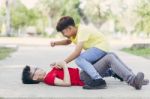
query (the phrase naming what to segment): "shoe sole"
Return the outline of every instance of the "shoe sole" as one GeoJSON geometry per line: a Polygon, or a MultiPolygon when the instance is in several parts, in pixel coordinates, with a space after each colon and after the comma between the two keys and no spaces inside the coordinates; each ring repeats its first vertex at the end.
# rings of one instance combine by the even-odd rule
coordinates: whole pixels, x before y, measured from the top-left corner
{"type": "Polygon", "coordinates": [[[148,85],[149,84],[149,80],[148,79],[144,79],[142,83],[142,85],[148,85]]]}
{"type": "Polygon", "coordinates": [[[139,90],[142,88],[142,83],[144,79],[144,74],[141,72],[139,72],[136,77],[135,80],[135,85],[136,83],[135,87],[138,91],[139,90]]]}
{"type": "Polygon", "coordinates": [[[96,89],[106,89],[107,87],[107,85],[104,85],[93,87],[86,85],[81,88],[89,90],[96,89]]]}

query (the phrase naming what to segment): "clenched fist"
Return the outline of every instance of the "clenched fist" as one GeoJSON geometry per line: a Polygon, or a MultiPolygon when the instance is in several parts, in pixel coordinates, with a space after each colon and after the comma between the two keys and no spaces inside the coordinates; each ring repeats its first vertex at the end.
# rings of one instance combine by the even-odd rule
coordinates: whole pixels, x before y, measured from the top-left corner
{"type": "Polygon", "coordinates": [[[66,65],[67,67],[67,63],[64,61],[59,61],[55,62],[49,65],[52,66],[53,66],[57,68],[61,68],[60,69],[65,67],[66,65]]]}
{"type": "Polygon", "coordinates": [[[50,42],[50,46],[53,47],[55,46],[55,42],[50,42]]]}

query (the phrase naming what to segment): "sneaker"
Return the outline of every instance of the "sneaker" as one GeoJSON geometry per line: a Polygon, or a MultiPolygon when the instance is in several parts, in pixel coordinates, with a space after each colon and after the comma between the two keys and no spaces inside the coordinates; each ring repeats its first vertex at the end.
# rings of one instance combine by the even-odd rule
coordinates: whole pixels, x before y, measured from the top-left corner
{"type": "Polygon", "coordinates": [[[95,79],[97,80],[93,80],[88,83],[82,87],[84,88],[82,89],[105,89],[106,88],[106,84],[105,80],[101,79],[95,79]]]}
{"type": "MultiPolygon", "coordinates": [[[[122,83],[124,81],[121,77],[116,74],[115,73],[112,77],[116,78],[120,80],[122,83]]],[[[148,85],[149,84],[149,80],[148,79],[144,79],[142,82],[142,85],[148,85]]]]}
{"type": "Polygon", "coordinates": [[[140,90],[142,87],[142,83],[144,79],[144,73],[140,72],[136,75],[136,76],[133,83],[133,87],[135,87],[135,89],[140,90]]]}
{"type": "Polygon", "coordinates": [[[142,85],[148,85],[149,84],[149,80],[148,79],[144,79],[142,82],[142,85]]]}

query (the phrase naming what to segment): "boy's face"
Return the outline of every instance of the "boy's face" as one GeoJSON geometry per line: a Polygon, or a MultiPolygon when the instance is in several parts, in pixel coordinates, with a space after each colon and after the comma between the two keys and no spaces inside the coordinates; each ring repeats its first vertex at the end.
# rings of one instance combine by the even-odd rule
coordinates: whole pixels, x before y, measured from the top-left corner
{"type": "Polygon", "coordinates": [[[75,35],[76,34],[75,31],[75,27],[71,26],[68,26],[68,27],[63,30],[62,29],[62,33],[65,37],[69,38],[75,35]]]}
{"type": "Polygon", "coordinates": [[[31,68],[31,77],[33,80],[37,80],[38,81],[42,79],[43,79],[43,78],[45,75],[45,71],[43,69],[37,68],[31,68]]]}

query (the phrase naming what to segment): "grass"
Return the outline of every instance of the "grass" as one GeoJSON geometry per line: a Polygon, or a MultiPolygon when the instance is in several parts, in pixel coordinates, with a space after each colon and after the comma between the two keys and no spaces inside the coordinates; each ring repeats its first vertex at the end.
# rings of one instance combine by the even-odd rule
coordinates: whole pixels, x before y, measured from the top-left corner
{"type": "Polygon", "coordinates": [[[11,53],[15,51],[15,49],[13,48],[1,47],[0,48],[0,60],[4,59],[10,55],[11,53]]]}
{"type": "Polygon", "coordinates": [[[150,59],[150,48],[137,49],[125,48],[121,50],[123,50],[124,51],[138,56],[142,56],[146,58],[150,59]]]}

